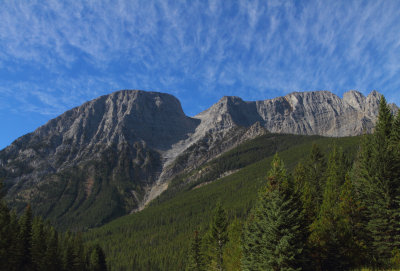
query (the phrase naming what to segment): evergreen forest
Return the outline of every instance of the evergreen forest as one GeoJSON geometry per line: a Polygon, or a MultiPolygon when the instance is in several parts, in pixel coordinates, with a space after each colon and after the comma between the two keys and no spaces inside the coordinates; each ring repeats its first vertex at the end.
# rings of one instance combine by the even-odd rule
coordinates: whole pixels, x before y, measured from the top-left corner
{"type": "Polygon", "coordinates": [[[59,233],[49,222],[45,221],[39,217],[34,217],[30,206],[28,205],[24,213],[18,218],[14,211],[10,211],[5,202],[0,197],[0,270],[3,271],[63,271],[75,270],[86,271],[102,271],[107,270],[105,255],[102,249],[97,243],[90,246],[84,244],[81,233],[59,233]]]}
{"type": "Polygon", "coordinates": [[[313,146],[308,160],[297,165],[292,175],[289,175],[285,166],[278,154],[274,156],[265,184],[259,191],[258,198],[240,228],[240,222],[234,221],[229,229],[228,217],[220,205],[216,206],[208,231],[202,236],[195,232],[190,249],[187,270],[354,270],[364,268],[379,270],[395,269],[400,267],[399,247],[400,233],[400,201],[400,112],[394,119],[384,97],[381,101],[378,123],[372,136],[364,136],[356,160],[351,164],[341,148],[335,145],[327,159],[316,145],[313,146]]]}

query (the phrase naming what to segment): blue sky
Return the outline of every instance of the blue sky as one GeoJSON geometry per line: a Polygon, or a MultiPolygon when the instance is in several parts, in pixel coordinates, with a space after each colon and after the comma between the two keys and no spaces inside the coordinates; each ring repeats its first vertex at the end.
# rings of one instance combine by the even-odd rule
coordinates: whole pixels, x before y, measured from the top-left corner
{"type": "Polygon", "coordinates": [[[46,1],[4,0],[0,2],[0,138],[0,149],[5,147],[18,137],[33,130],[65,111],[84,102],[120,89],[138,89],[171,93],[179,98],[187,115],[194,115],[207,108],[225,95],[239,96],[246,100],[260,100],[283,95],[294,91],[329,90],[341,96],[347,90],[356,89],[367,95],[373,88],[384,94],[389,101],[400,104],[400,0],[366,1],[358,0],[272,1],[215,1],[197,0],[183,1],[152,0],[134,1],[70,1],[50,0],[46,1]]]}

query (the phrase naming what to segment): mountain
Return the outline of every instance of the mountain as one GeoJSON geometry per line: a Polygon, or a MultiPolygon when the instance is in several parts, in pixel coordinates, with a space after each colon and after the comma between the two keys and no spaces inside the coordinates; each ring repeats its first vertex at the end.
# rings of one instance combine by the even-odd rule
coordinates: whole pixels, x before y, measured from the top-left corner
{"type": "MultiPolygon", "coordinates": [[[[73,226],[80,228],[95,227],[124,214],[141,210],[168,187],[169,181],[182,172],[187,172],[201,165],[243,142],[269,132],[307,135],[342,136],[357,135],[371,130],[376,120],[381,94],[374,91],[366,97],[355,91],[346,92],[342,99],[327,91],[297,92],[270,100],[247,102],[238,97],[224,97],[208,109],[191,118],[185,115],[178,100],[170,94],[132,90],[124,90],[100,97],[68,111],[29,134],[21,137],[0,152],[0,178],[4,180],[8,189],[7,198],[10,204],[20,210],[29,202],[38,213],[65,227],[73,226]]],[[[394,112],[398,108],[392,104],[394,112]]]]}

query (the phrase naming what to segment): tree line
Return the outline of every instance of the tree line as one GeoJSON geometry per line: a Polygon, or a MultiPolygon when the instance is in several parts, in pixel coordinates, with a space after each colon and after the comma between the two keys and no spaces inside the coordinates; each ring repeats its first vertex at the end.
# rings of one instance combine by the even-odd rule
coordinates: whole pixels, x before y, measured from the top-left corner
{"type": "Polygon", "coordinates": [[[203,236],[196,231],[192,239],[186,270],[349,270],[361,268],[380,269],[400,268],[400,112],[394,117],[383,96],[380,102],[378,120],[373,134],[364,136],[356,159],[353,163],[342,149],[335,146],[328,159],[317,145],[312,146],[308,159],[298,164],[293,174],[289,174],[277,153],[274,158],[265,185],[259,192],[258,199],[243,223],[237,219],[228,224],[228,216],[220,203],[216,207],[208,230],[203,236]]]}
{"type": "MultiPolygon", "coordinates": [[[[0,198],[0,270],[9,271],[18,271],[22,270],[33,271],[64,271],[62,270],[100,271],[107,270],[105,256],[102,248],[98,245],[87,246],[82,242],[81,234],[68,232],[64,233],[57,232],[53,226],[39,217],[34,217],[30,206],[28,205],[24,213],[18,218],[14,211],[9,210],[4,200],[0,198]]],[[[0,193],[1,191],[1,182],[0,184],[0,193]]]]}

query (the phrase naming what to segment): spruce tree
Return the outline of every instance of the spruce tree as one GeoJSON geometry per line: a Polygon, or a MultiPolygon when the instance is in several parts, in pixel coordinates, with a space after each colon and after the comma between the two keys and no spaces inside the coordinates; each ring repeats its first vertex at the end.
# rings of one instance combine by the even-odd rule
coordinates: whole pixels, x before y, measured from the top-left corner
{"type": "Polygon", "coordinates": [[[242,230],[242,224],[240,220],[234,219],[232,223],[228,226],[228,237],[229,241],[226,245],[224,252],[224,262],[225,270],[234,271],[241,271],[242,246],[241,242],[242,230]]]}
{"type": "Polygon", "coordinates": [[[194,231],[194,236],[189,253],[188,262],[186,269],[186,270],[195,271],[200,271],[205,270],[204,262],[204,258],[202,250],[202,239],[199,235],[198,231],[194,231]]]}
{"type": "Polygon", "coordinates": [[[294,170],[294,185],[296,192],[300,195],[302,194],[304,189],[305,189],[305,185],[307,181],[307,179],[306,170],[302,162],[299,162],[294,170]]]}
{"type": "Polygon", "coordinates": [[[32,270],[32,259],[31,255],[32,235],[32,211],[30,205],[28,205],[24,213],[19,220],[19,228],[17,253],[18,261],[18,266],[19,270],[32,270]]]}
{"type": "Polygon", "coordinates": [[[227,229],[228,225],[228,221],[226,212],[222,206],[220,202],[218,202],[213,214],[209,232],[208,232],[206,241],[208,244],[209,258],[210,260],[209,269],[222,270],[224,269],[223,258],[223,251],[225,246],[228,241],[228,234],[227,229]]]}
{"type": "Polygon", "coordinates": [[[391,256],[393,248],[393,233],[393,225],[392,221],[395,202],[395,192],[399,186],[394,177],[395,172],[393,172],[392,167],[394,161],[393,153],[390,149],[390,139],[392,127],[392,115],[384,97],[382,97],[380,104],[378,119],[373,136],[372,157],[373,162],[369,180],[372,181],[370,185],[369,197],[370,201],[368,205],[369,215],[368,229],[371,233],[372,239],[371,245],[375,259],[375,263],[379,266],[386,266],[388,260],[391,256]]]}
{"type": "Polygon", "coordinates": [[[61,241],[62,257],[62,264],[63,270],[72,270],[74,267],[74,249],[73,242],[74,238],[72,234],[70,232],[66,232],[68,233],[65,233],[61,241]]]}
{"type": "Polygon", "coordinates": [[[97,244],[90,250],[89,269],[91,271],[107,271],[107,267],[104,253],[101,247],[97,244]]]}
{"type": "Polygon", "coordinates": [[[293,182],[289,180],[283,163],[280,159],[278,155],[275,155],[268,177],[268,182],[265,188],[261,189],[258,199],[248,218],[247,222],[244,229],[243,240],[243,247],[242,270],[300,270],[304,262],[303,254],[305,230],[303,224],[303,220],[300,208],[294,192],[293,182]]]}
{"type": "Polygon", "coordinates": [[[336,215],[338,218],[338,227],[337,231],[340,242],[340,247],[338,247],[339,254],[342,255],[342,259],[347,263],[347,268],[353,268],[363,266],[367,261],[368,257],[366,244],[365,242],[367,234],[365,230],[365,222],[361,211],[363,207],[357,197],[357,193],[352,179],[348,173],[345,178],[345,182],[340,189],[340,200],[338,205],[335,209],[336,215]]]}
{"type": "Polygon", "coordinates": [[[398,134],[398,117],[393,122],[393,117],[384,97],[382,97],[380,103],[378,119],[374,133],[364,145],[355,168],[354,175],[356,187],[360,199],[365,209],[361,211],[366,222],[365,230],[369,233],[366,240],[372,265],[381,268],[390,266],[390,259],[393,253],[399,246],[400,239],[399,226],[400,222],[398,213],[399,205],[399,198],[400,176],[399,167],[400,161],[398,153],[399,149],[399,143],[396,138],[398,134]]]}
{"type": "Polygon", "coordinates": [[[322,203],[322,199],[325,180],[325,176],[326,166],[327,165],[325,157],[318,145],[313,144],[311,152],[309,157],[304,166],[304,170],[305,178],[302,185],[301,198],[303,206],[304,212],[305,217],[309,226],[314,221],[319,211],[320,206],[322,203]]]}
{"type": "Polygon", "coordinates": [[[46,239],[44,225],[44,224],[41,218],[36,217],[33,219],[32,230],[32,237],[31,252],[33,268],[35,270],[45,270],[47,266],[47,263],[45,257],[46,249],[46,239]]]}
{"type": "Polygon", "coordinates": [[[9,236],[12,241],[11,245],[9,249],[9,259],[8,257],[9,268],[6,270],[12,271],[16,270],[20,270],[21,252],[19,251],[21,246],[20,245],[19,238],[20,230],[18,218],[14,210],[10,212],[9,236]]]}
{"type": "Polygon", "coordinates": [[[392,177],[392,185],[391,189],[394,194],[393,196],[393,202],[392,206],[393,210],[391,217],[391,225],[393,225],[392,231],[393,241],[392,239],[393,244],[392,253],[391,263],[394,268],[400,268],[400,110],[399,110],[396,117],[393,122],[391,136],[389,146],[390,151],[393,156],[393,160],[391,165],[392,177]]]}
{"type": "Polygon", "coordinates": [[[73,265],[74,270],[78,271],[85,270],[85,260],[84,247],[81,233],[78,233],[74,235],[73,242],[73,265]]]}
{"type": "Polygon", "coordinates": [[[2,199],[1,194],[2,184],[0,181],[0,264],[0,270],[10,270],[10,249],[13,242],[12,236],[10,224],[11,220],[10,216],[10,212],[6,204],[2,199]]]}
{"type": "Polygon", "coordinates": [[[56,271],[62,269],[60,257],[60,252],[58,234],[56,230],[51,226],[49,225],[47,226],[48,230],[46,244],[45,258],[46,266],[45,270],[52,271],[56,271]]]}
{"type": "Polygon", "coordinates": [[[348,260],[338,251],[343,248],[344,244],[342,238],[343,230],[348,228],[348,226],[341,224],[346,221],[342,219],[341,215],[338,211],[340,200],[341,187],[345,180],[346,169],[345,166],[345,159],[342,151],[338,149],[335,145],[329,158],[328,169],[326,175],[327,179],[323,195],[323,199],[317,219],[313,223],[310,228],[311,229],[310,242],[313,246],[312,253],[316,266],[317,270],[336,270],[348,268],[348,260]]]}

